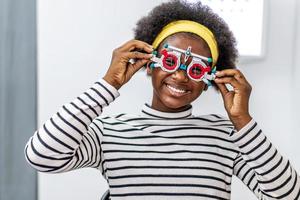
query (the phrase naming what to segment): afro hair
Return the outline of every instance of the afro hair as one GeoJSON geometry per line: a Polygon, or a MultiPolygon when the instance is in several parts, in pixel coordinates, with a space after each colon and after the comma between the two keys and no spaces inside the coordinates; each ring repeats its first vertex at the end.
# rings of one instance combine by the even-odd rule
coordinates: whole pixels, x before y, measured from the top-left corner
{"type": "Polygon", "coordinates": [[[143,17],[138,21],[136,26],[134,30],[135,39],[143,41],[152,44],[157,35],[160,33],[164,26],[165,26],[171,22],[179,20],[189,20],[197,22],[207,27],[214,35],[218,45],[219,52],[219,56],[218,60],[216,64],[217,70],[230,69],[234,69],[237,60],[238,52],[236,48],[236,40],[225,21],[220,17],[212,11],[213,10],[199,1],[196,3],[190,3],[186,1],[180,0],[173,0],[161,4],[154,8],[147,16],[143,17]]]}

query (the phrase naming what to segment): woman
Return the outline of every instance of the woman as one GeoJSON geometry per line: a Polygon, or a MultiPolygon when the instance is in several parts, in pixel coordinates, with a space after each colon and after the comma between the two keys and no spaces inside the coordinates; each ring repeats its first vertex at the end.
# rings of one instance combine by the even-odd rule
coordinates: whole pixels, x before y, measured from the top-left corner
{"type": "Polygon", "coordinates": [[[93,86],[70,103],[66,104],[43,125],[30,139],[25,149],[26,158],[31,165],[41,172],[57,173],[85,167],[99,168],[110,186],[110,199],[230,199],[232,174],[238,176],[255,194],[260,199],[299,199],[300,191],[299,177],[287,159],[283,158],[263,133],[249,112],[249,101],[251,87],[242,72],[234,68],[237,55],[235,40],[224,21],[215,14],[207,7],[199,3],[193,5],[180,1],[171,1],[154,8],[149,14],[138,22],[135,32],[135,40],[131,40],[114,50],[111,63],[105,76],[96,82],[93,86]],[[101,116],[102,110],[119,96],[118,90],[131,79],[134,74],[146,65],[148,75],[152,77],[153,95],[151,103],[145,104],[139,115],[119,114],[112,116],[101,116]],[[220,90],[229,119],[217,115],[193,116],[191,103],[201,95],[211,84],[220,90]],[[225,84],[230,84],[234,90],[228,90],[225,84]],[[219,72],[215,73],[214,66],[219,72]]]}

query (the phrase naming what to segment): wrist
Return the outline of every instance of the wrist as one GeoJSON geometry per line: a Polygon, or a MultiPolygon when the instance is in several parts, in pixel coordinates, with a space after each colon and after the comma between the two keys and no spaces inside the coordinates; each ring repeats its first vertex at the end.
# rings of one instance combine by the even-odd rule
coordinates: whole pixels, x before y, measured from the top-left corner
{"type": "Polygon", "coordinates": [[[104,76],[103,79],[109,84],[118,90],[121,88],[121,84],[118,83],[110,78],[106,76],[104,76]]]}
{"type": "Polygon", "coordinates": [[[240,116],[232,118],[231,117],[231,122],[232,122],[236,130],[238,131],[240,130],[249,123],[252,119],[252,117],[248,114],[246,115],[240,116]]]}

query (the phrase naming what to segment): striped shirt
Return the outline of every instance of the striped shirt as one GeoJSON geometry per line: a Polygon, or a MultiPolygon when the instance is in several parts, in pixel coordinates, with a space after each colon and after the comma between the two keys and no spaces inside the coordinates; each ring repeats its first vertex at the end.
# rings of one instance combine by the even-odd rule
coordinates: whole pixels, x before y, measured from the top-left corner
{"type": "Polygon", "coordinates": [[[52,173],[64,172],[85,167],[92,167],[100,170],[109,184],[111,200],[121,200],[146,199],[150,200],[167,199],[218,199],[225,200],[230,199],[232,176],[237,176],[260,199],[300,199],[300,184],[299,177],[289,161],[282,156],[267,138],[254,120],[251,121],[237,133],[229,120],[218,115],[211,115],[193,116],[191,107],[181,112],[173,113],[160,112],[145,104],[139,115],[120,114],[112,116],[101,116],[102,110],[120,95],[116,89],[101,79],[85,92],[64,106],[40,127],[29,140],[25,148],[25,155],[28,162],[38,171],[52,173]]]}

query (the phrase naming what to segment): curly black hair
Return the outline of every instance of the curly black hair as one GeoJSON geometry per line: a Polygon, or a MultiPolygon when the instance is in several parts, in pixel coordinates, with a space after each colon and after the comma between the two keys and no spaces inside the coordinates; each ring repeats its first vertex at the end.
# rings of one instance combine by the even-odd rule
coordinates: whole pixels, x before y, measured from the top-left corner
{"type": "Polygon", "coordinates": [[[179,20],[189,20],[197,22],[205,26],[212,31],[214,35],[218,45],[219,52],[219,56],[218,60],[216,64],[218,70],[229,69],[235,68],[235,64],[237,60],[238,52],[236,48],[236,42],[235,38],[233,34],[230,30],[226,22],[209,8],[208,6],[204,5],[199,1],[196,3],[189,3],[185,1],[181,0],[172,0],[168,2],[163,3],[156,7],[146,16],[142,18],[138,21],[135,30],[134,28],[135,39],[143,41],[152,44],[157,35],[160,33],[164,26],[165,26],[171,22],[179,20]]]}

